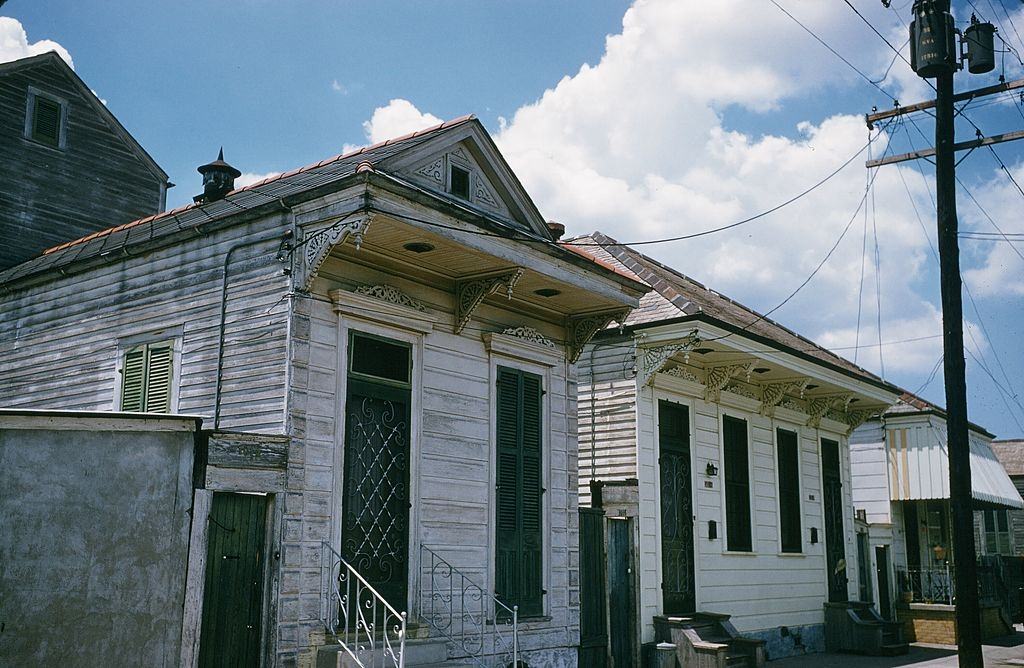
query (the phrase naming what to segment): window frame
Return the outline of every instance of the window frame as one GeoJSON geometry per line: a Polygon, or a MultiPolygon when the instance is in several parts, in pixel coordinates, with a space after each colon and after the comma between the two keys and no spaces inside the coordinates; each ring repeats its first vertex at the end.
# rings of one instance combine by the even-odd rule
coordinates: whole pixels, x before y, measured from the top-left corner
{"type": "Polygon", "coordinates": [[[778,524],[779,554],[786,556],[805,556],[803,530],[805,524],[804,520],[802,466],[802,451],[801,444],[802,436],[799,428],[794,426],[775,424],[774,428],[776,497],[778,524]],[[796,550],[787,550],[785,544],[785,535],[783,528],[781,465],[780,432],[786,432],[794,435],[795,441],[794,445],[795,449],[796,471],[795,479],[796,487],[796,517],[798,545],[796,550]]]}
{"type": "Polygon", "coordinates": [[[736,554],[745,555],[756,554],[755,529],[755,510],[753,506],[753,475],[751,425],[750,419],[732,414],[723,412],[719,421],[722,470],[722,513],[724,529],[723,553],[728,554],[736,554]],[[729,474],[728,453],[726,446],[725,424],[728,419],[743,423],[743,431],[745,438],[746,490],[745,504],[747,511],[747,549],[738,549],[734,547],[731,533],[734,528],[729,520],[729,494],[730,484],[728,480],[729,474]]]}
{"type": "Polygon", "coordinates": [[[352,378],[374,383],[407,389],[413,386],[414,356],[413,344],[408,341],[393,338],[365,331],[356,327],[348,329],[348,337],[346,349],[346,364],[344,372],[352,378]],[[355,353],[355,341],[356,337],[375,340],[407,349],[408,356],[407,381],[402,381],[352,370],[355,353]]]}
{"type": "Polygon", "coordinates": [[[179,337],[159,337],[157,338],[124,342],[118,346],[117,379],[116,389],[113,408],[115,412],[135,412],[161,414],[173,414],[178,412],[178,403],[180,368],[180,354],[179,337]],[[167,347],[170,351],[170,360],[167,411],[145,411],[145,403],[149,388],[149,370],[150,351],[154,349],[161,349],[167,347]],[[130,353],[140,349],[144,350],[144,359],[143,378],[141,391],[143,405],[139,411],[130,411],[124,408],[125,372],[127,357],[130,353]]]}
{"type": "Polygon", "coordinates": [[[49,149],[64,151],[67,147],[67,123],[69,104],[66,99],[44,91],[34,86],[29,86],[27,91],[24,130],[23,137],[35,145],[45,147],[49,149]],[[37,99],[44,99],[59,106],[58,135],[56,145],[36,138],[34,131],[37,99]]]}

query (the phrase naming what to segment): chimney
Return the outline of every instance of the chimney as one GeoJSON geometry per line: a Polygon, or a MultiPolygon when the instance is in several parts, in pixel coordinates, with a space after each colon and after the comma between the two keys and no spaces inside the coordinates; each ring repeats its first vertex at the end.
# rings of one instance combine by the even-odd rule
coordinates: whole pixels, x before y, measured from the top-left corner
{"type": "Polygon", "coordinates": [[[565,231],[565,225],[556,221],[552,220],[548,220],[546,224],[554,239],[558,240],[564,235],[565,231]]]}
{"type": "Polygon", "coordinates": [[[194,197],[194,201],[199,204],[203,204],[221,199],[228,193],[234,189],[234,180],[241,175],[241,172],[224,161],[223,156],[223,148],[221,147],[218,157],[215,161],[198,167],[197,171],[203,176],[203,193],[194,197]]]}

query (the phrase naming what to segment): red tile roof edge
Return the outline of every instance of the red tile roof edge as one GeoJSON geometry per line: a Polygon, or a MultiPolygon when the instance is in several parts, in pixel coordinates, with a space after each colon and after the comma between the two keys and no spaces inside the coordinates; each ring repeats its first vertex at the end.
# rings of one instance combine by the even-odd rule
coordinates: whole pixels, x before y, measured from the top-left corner
{"type": "MultiPolygon", "coordinates": [[[[364,146],[347,153],[340,153],[332,157],[264,179],[258,182],[231,191],[224,196],[246,191],[271,182],[361,154],[363,152],[453,126],[475,119],[475,115],[467,114],[399,137],[376,143],[370,146],[364,146]]],[[[157,219],[175,215],[184,211],[202,206],[194,203],[181,206],[169,211],[158,213],[147,217],[95,232],[83,237],[49,248],[43,251],[44,256],[88,241],[98,237],[103,236],[157,219]]]]}
{"type": "Polygon", "coordinates": [[[559,242],[559,246],[592,262],[618,275],[629,279],[646,286],[650,287],[648,283],[631,271],[624,270],[594,255],[583,247],[574,244],[570,242],[559,242]]]}

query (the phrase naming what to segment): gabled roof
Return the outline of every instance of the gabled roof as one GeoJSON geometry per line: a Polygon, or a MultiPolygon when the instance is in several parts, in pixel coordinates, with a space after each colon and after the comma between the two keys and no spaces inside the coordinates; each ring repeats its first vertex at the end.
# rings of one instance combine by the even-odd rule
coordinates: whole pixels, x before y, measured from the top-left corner
{"type": "Polygon", "coordinates": [[[1024,439],[1008,439],[1006,440],[996,440],[991,443],[992,449],[1009,476],[1024,476],[1024,439]]]}
{"type": "Polygon", "coordinates": [[[48,66],[57,68],[70,82],[84,99],[88,101],[93,109],[107,124],[115,134],[119,136],[136,155],[161,182],[168,183],[168,175],[133,136],[109,110],[106,106],[68,64],[54,50],[42,54],[0,64],[0,77],[15,72],[35,67],[48,66]]]}
{"type": "MultiPolygon", "coordinates": [[[[929,415],[934,415],[945,420],[947,416],[944,408],[909,392],[904,391],[896,403],[888,408],[883,415],[890,418],[894,418],[902,416],[929,415]]],[[[968,422],[969,428],[979,434],[988,438],[995,438],[992,434],[982,427],[972,422],[968,422]]]]}
{"type": "Polygon", "coordinates": [[[625,327],[638,329],[674,321],[706,319],[724,325],[744,335],[769,341],[783,349],[826,364],[843,372],[876,385],[883,384],[890,390],[896,389],[877,376],[776,322],[696,281],[675,269],[663,264],[600,232],[567,240],[567,244],[577,244],[577,248],[632,273],[654,288],[640,300],[640,306],[632,312],[625,323],[625,327]]]}

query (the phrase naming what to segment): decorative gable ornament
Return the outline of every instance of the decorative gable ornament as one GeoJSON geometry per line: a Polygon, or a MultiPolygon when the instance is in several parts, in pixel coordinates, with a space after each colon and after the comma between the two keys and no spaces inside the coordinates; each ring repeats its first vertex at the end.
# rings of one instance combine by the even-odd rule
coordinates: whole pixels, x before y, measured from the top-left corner
{"type": "Polygon", "coordinates": [[[503,330],[502,334],[515,337],[553,349],[557,346],[537,330],[528,326],[520,326],[522,327],[510,328],[503,330]]]}
{"type": "Polygon", "coordinates": [[[435,182],[440,186],[444,186],[444,158],[442,157],[414,171],[415,173],[425,177],[435,182]]]}
{"type": "Polygon", "coordinates": [[[362,295],[371,297],[394,304],[411,308],[421,312],[426,311],[426,306],[395,287],[385,284],[371,286],[367,285],[358,287],[354,292],[362,295]]]}
{"type": "Polygon", "coordinates": [[[680,378],[692,382],[700,384],[702,382],[698,377],[683,366],[675,366],[675,367],[659,372],[672,377],[680,378]]]}

